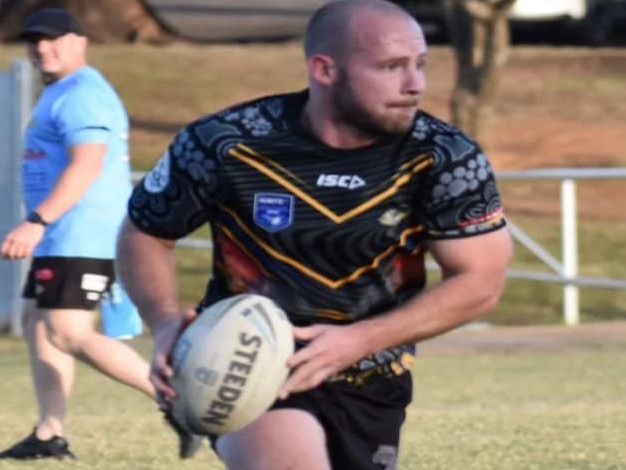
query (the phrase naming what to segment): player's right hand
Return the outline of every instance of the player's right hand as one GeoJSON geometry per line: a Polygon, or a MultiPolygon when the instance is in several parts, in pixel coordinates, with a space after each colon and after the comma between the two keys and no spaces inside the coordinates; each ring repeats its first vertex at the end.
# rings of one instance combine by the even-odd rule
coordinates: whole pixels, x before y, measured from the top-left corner
{"type": "Polygon", "coordinates": [[[41,240],[45,231],[45,227],[39,224],[30,223],[25,221],[21,223],[5,236],[0,251],[2,258],[12,260],[23,259],[31,256],[35,248],[41,240]]]}
{"type": "Polygon", "coordinates": [[[156,398],[159,408],[167,410],[171,407],[171,401],[176,395],[175,391],[170,384],[170,379],[174,373],[170,362],[171,353],[177,339],[188,325],[196,318],[197,314],[194,310],[187,310],[179,317],[168,322],[164,322],[157,327],[152,329],[153,341],[154,341],[152,361],[150,371],[150,381],[155,386],[156,398]]]}

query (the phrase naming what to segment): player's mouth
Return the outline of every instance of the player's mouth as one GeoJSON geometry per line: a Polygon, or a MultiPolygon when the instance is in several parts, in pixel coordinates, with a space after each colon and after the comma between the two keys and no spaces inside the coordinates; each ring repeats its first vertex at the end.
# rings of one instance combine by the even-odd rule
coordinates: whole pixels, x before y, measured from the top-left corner
{"type": "Polygon", "coordinates": [[[388,104],[388,107],[393,108],[418,109],[419,105],[419,100],[409,100],[411,101],[393,102],[388,104]]]}

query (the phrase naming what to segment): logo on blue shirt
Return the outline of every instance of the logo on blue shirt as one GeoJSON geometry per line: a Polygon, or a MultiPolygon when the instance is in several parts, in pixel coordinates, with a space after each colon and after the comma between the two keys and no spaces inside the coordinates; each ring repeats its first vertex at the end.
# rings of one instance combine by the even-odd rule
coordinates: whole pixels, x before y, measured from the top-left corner
{"type": "Polygon", "coordinates": [[[269,232],[276,232],[284,229],[292,225],[293,221],[294,198],[292,195],[275,193],[257,193],[254,197],[253,219],[256,225],[269,232]]]}

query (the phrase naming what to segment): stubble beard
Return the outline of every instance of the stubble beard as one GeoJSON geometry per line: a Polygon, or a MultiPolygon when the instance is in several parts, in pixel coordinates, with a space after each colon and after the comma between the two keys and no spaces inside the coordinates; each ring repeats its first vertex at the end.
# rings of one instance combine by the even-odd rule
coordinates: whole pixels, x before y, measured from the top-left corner
{"type": "Polygon", "coordinates": [[[52,84],[58,81],[58,77],[54,74],[47,72],[41,72],[41,79],[43,84],[47,86],[48,85],[52,84]]]}
{"type": "Polygon", "coordinates": [[[401,135],[409,131],[413,124],[415,113],[413,113],[411,118],[407,119],[377,113],[360,103],[354,94],[350,85],[349,80],[345,71],[340,71],[339,79],[333,91],[336,116],[338,121],[349,125],[365,136],[376,139],[389,136],[397,135],[401,135]]]}

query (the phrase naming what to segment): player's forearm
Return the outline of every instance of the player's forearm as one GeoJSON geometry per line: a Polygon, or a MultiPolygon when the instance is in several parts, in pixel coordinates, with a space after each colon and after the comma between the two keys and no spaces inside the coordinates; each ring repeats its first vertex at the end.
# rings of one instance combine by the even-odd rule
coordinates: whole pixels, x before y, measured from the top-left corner
{"type": "Polygon", "coordinates": [[[179,301],[174,248],[174,242],[162,240],[148,235],[137,229],[127,218],[122,226],[118,240],[117,249],[117,271],[125,288],[138,309],[142,317],[153,332],[162,325],[180,321],[181,310],[179,301]]]}
{"type": "Polygon", "coordinates": [[[49,195],[35,209],[46,222],[54,222],[81,200],[89,188],[100,175],[107,146],[103,144],[81,144],[70,149],[70,163],[60,175],[49,195]]]}
{"type": "Polygon", "coordinates": [[[502,273],[467,272],[453,276],[427,289],[402,306],[378,317],[354,324],[354,326],[370,346],[372,353],[394,346],[422,341],[436,336],[479,318],[492,310],[499,300],[505,285],[505,279],[502,273]]]}
{"type": "Polygon", "coordinates": [[[64,214],[80,201],[93,183],[100,175],[107,149],[106,144],[94,143],[74,145],[68,149],[69,163],[58,178],[49,194],[35,209],[46,222],[53,222],[64,214]]]}
{"type": "Polygon", "coordinates": [[[36,209],[43,219],[49,222],[54,222],[80,201],[93,181],[80,176],[80,173],[69,168],[60,178],[52,191],[49,195],[36,209]]]}

